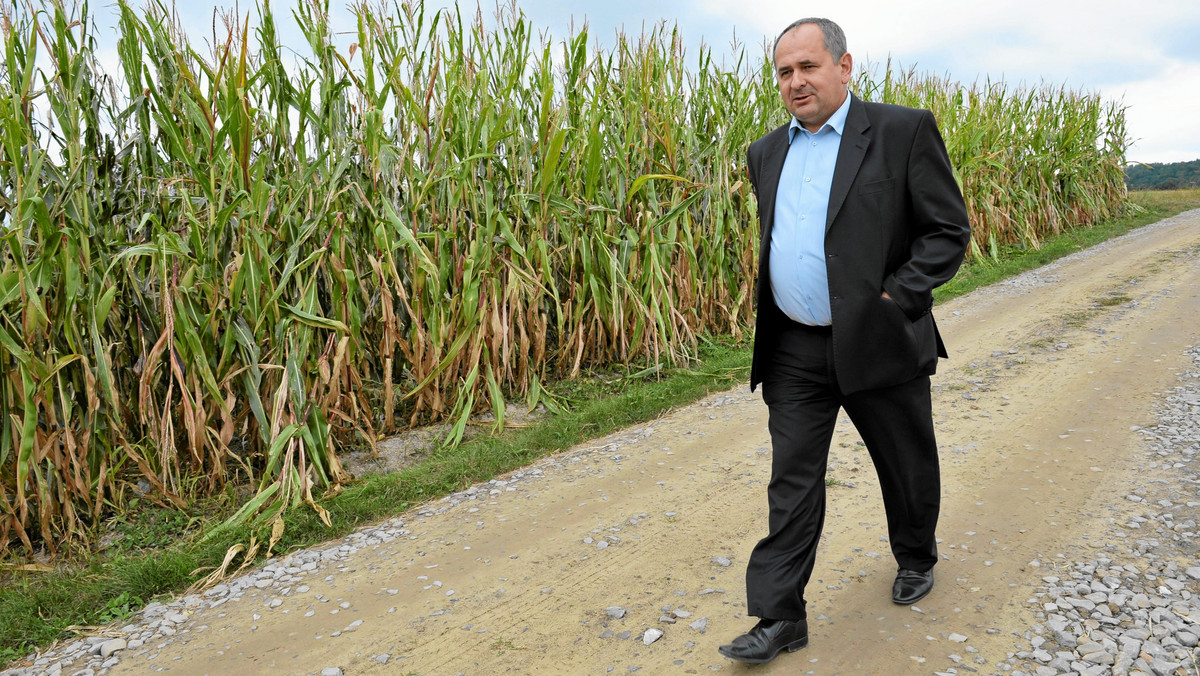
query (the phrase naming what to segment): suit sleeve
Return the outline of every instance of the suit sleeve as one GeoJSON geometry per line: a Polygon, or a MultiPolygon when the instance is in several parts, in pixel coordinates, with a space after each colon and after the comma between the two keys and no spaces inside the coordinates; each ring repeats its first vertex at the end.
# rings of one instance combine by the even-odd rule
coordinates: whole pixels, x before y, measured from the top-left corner
{"type": "Polygon", "coordinates": [[[746,162],[747,170],[753,191],[756,199],[758,194],[758,188],[757,173],[753,157],[754,153],[753,145],[747,148],[746,157],[746,162]]]}
{"type": "Polygon", "coordinates": [[[909,258],[883,282],[884,289],[900,306],[911,320],[916,320],[932,307],[932,290],[953,278],[963,260],[971,236],[965,202],[955,178],[948,155],[932,114],[923,110],[917,126],[907,167],[910,207],[909,258]]]}

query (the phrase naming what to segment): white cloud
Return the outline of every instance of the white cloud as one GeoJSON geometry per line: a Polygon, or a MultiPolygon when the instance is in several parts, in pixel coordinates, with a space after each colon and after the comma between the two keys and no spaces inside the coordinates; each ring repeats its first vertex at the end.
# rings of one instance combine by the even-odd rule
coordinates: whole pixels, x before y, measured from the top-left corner
{"type": "Polygon", "coordinates": [[[1146,162],[1163,162],[1190,161],[1200,158],[1200,136],[1197,132],[1197,113],[1200,109],[1200,63],[1175,62],[1164,68],[1154,77],[1129,83],[1124,87],[1128,127],[1135,142],[1128,154],[1130,160],[1146,162]]]}

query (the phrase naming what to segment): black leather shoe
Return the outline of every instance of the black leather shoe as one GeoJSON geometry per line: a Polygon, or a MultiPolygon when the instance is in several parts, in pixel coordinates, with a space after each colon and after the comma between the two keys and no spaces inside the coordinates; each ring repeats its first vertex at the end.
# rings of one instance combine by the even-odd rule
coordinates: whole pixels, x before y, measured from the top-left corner
{"type": "Polygon", "coordinates": [[[729,659],[752,664],[770,663],[781,651],[794,652],[808,645],[807,620],[763,620],[759,621],[750,631],[734,639],[731,643],[719,647],[719,652],[729,659]]]}
{"type": "Polygon", "coordinates": [[[892,598],[894,603],[902,605],[910,605],[926,597],[934,586],[933,570],[922,572],[899,568],[893,587],[892,598]]]}

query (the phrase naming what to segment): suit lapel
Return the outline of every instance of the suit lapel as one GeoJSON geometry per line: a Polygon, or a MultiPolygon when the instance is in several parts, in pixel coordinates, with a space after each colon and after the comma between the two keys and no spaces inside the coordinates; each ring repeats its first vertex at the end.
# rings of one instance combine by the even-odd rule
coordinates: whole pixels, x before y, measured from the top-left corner
{"type": "Polygon", "coordinates": [[[831,185],[827,216],[826,231],[831,227],[845,200],[864,159],[870,140],[866,133],[870,126],[863,102],[852,95],[852,99],[843,133],[831,185]]]}
{"type": "Polygon", "coordinates": [[[760,260],[765,260],[769,250],[770,237],[774,222],[774,209],[779,182],[788,149],[788,125],[784,125],[772,132],[770,142],[767,144],[762,166],[761,177],[762,185],[759,193],[763,198],[758,205],[762,213],[761,223],[765,225],[765,230],[761,235],[761,243],[760,260]]]}

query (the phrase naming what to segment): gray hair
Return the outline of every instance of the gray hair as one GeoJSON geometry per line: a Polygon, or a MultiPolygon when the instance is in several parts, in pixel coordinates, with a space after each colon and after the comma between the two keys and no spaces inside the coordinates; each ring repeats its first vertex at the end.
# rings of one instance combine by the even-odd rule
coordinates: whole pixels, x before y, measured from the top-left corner
{"type": "Polygon", "coordinates": [[[781,38],[790,31],[804,24],[814,24],[823,32],[824,45],[832,56],[834,62],[838,62],[847,51],[846,37],[840,26],[829,19],[813,17],[798,19],[786,27],[775,40],[772,55],[773,59],[781,38]]]}

